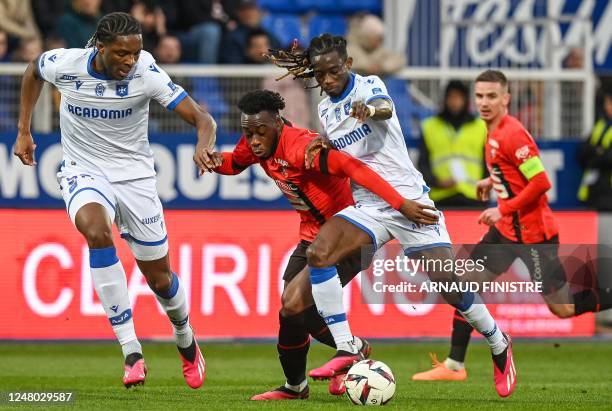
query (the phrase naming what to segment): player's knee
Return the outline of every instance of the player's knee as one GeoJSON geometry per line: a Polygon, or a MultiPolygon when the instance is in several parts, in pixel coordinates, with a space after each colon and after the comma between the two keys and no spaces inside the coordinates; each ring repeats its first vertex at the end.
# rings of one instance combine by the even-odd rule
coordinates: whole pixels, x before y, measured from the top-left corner
{"type": "Polygon", "coordinates": [[[104,248],[113,246],[112,232],[104,228],[94,227],[89,227],[83,231],[83,234],[86,239],[89,248],[104,248]]]}
{"type": "Polygon", "coordinates": [[[331,260],[331,249],[323,244],[321,244],[314,242],[316,243],[311,244],[306,251],[308,265],[312,267],[321,268],[330,266],[335,264],[331,260]]]}
{"type": "Polygon", "coordinates": [[[574,317],[575,313],[575,308],[574,304],[548,304],[549,310],[557,317],[562,319],[574,317]]]}
{"type": "Polygon", "coordinates": [[[302,300],[299,295],[296,295],[296,293],[291,293],[283,292],[281,299],[282,308],[281,309],[281,316],[286,317],[296,315],[303,311],[303,304],[302,300]]]}
{"type": "Polygon", "coordinates": [[[172,281],[172,276],[168,273],[160,273],[162,274],[147,277],[147,282],[150,288],[156,293],[165,293],[170,289],[172,281]]]}

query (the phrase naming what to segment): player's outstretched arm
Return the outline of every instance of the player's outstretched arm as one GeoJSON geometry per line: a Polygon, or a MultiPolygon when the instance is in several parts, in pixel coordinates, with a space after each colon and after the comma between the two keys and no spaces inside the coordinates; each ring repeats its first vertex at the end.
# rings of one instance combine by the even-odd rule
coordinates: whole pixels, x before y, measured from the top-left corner
{"type": "Polygon", "coordinates": [[[319,155],[315,164],[320,171],[332,175],[347,177],[383,199],[395,209],[401,212],[405,217],[418,224],[436,224],[439,218],[438,215],[426,210],[438,211],[435,207],[422,204],[412,200],[406,199],[386,181],[364,163],[341,151],[324,151],[319,155]]]}
{"type": "Polygon", "coordinates": [[[354,101],[351,107],[350,116],[355,118],[364,123],[368,118],[375,120],[387,120],[391,118],[393,113],[393,107],[391,101],[381,98],[372,99],[367,105],[362,101],[354,101]]]}
{"type": "Polygon", "coordinates": [[[18,125],[18,132],[15,143],[14,150],[14,154],[20,159],[23,164],[32,166],[36,164],[34,153],[36,147],[30,129],[33,110],[36,103],[40,95],[44,82],[38,75],[36,71],[37,59],[29,64],[23,76],[22,80],[20,100],[20,109],[18,125]]]}
{"type": "Polygon", "coordinates": [[[220,166],[219,159],[212,156],[216,139],[216,123],[210,114],[201,106],[188,96],[177,105],[174,111],[186,122],[196,127],[197,133],[197,142],[193,159],[200,171],[200,174],[220,166]]]}

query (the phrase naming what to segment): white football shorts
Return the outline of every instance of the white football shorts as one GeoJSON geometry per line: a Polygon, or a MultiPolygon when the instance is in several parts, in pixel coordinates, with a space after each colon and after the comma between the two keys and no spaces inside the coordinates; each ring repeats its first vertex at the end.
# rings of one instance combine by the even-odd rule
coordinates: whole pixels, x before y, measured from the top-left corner
{"type": "Polygon", "coordinates": [[[66,161],[57,175],[60,188],[70,218],[74,225],[76,216],[80,208],[89,203],[98,203],[105,207],[111,221],[115,222],[121,235],[128,243],[135,258],[142,261],[149,261],[163,258],[168,252],[168,243],[162,205],[156,190],[156,177],[150,177],[127,181],[111,182],[102,174],[83,169],[72,163],[66,161]]]}

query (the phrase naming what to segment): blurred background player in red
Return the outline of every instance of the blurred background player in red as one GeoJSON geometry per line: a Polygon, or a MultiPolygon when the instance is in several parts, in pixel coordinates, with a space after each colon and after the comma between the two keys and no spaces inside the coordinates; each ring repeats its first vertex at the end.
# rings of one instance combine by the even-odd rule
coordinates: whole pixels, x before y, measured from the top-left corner
{"type": "MultiPolygon", "coordinates": [[[[559,240],[558,227],[548,203],[546,193],[551,186],[534,140],[518,119],[508,114],[508,105],[510,101],[507,78],[501,71],[487,70],[475,79],[475,101],[481,117],[486,122],[488,134],[485,149],[485,159],[490,176],[477,183],[477,195],[483,201],[489,200],[490,190],[495,189],[499,205],[487,209],[481,213],[478,222],[488,225],[489,229],[471,253],[470,259],[484,259],[487,271],[494,276],[502,275],[518,257],[525,263],[533,280],[542,282],[543,294],[551,312],[562,319],[588,312],[609,308],[610,304],[598,304],[601,290],[594,288],[571,295],[564,270],[558,256],[559,240]]],[[[465,380],[467,376],[464,363],[467,349],[473,328],[456,310],[454,314],[450,354],[442,364],[432,355],[434,369],[413,375],[413,380],[465,380]]]]}

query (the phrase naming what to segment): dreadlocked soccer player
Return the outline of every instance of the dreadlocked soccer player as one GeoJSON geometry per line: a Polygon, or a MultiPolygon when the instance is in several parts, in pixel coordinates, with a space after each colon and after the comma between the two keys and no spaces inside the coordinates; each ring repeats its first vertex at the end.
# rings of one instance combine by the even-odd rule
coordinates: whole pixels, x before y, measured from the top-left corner
{"type": "Polygon", "coordinates": [[[58,177],[63,198],[71,220],[88,244],[93,284],[125,357],[123,382],[126,387],[144,384],[147,370],[132,319],[125,272],[117,256],[111,229],[113,220],[127,241],[141,271],[171,321],[177,346],[183,363],[183,375],[189,387],[198,388],[203,384],[205,373],[204,360],[189,323],[188,308],[183,284],[171,270],[162,205],[157,194],[153,155],[147,136],[149,101],[154,99],[197,129],[199,148],[214,145],[216,126],[214,120],[159,68],[150,54],[143,50],[140,24],[130,14],[113,12],[101,18],[95,33],[85,49],[56,49],[45,52],[29,65],[23,77],[18,132],[14,151],[24,165],[35,165],[34,151],[36,146],[30,131],[32,112],[45,80],[51,83],[61,92],[60,124],[62,137],[63,159],[58,177]]]}
{"type": "MultiPolygon", "coordinates": [[[[335,347],[330,331],[314,306],[311,291],[311,280],[306,266],[307,262],[306,251],[326,221],[332,221],[335,214],[353,204],[349,178],[382,197],[391,207],[407,217],[414,219],[424,217],[427,223],[436,223],[437,216],[424,214],[425,206],[413,201],[404,199],[394,188],[363,163],[342,152],[323,150],[316,157],[314,167],[306,170],[305,163],[306,148],[317,135],[309,130],[293,127],[281,117],[279,112],[286,106],[280,94],[267,90],[255,90],[244,95],[238,105],[242,112],[241,125],[244,133],[232,152],[217,153],[207,150],[197,154],[196,162],[202,171],[211,171],[229,175],[238,174],[252,164],[259,164],[274,181],[300,215],[300,241],[290,259],[283,277],[285,282],[279,319],[280,327],[277,347],[281,364],[286,377],[285,386],[254,396],[252,400],[279,400],[307,398],[309,393],[306,378],[306,360],[310,339],[309,334],[323,343],[335,347]]],[[[357,252],[340,261],[337,266],[341,284],[345,286],[361,269],[361,254],[357,252]]],[[[344,392],[343,378],[331,378],[330,393],[338,395],[344,392]]],[[[355,337],[354,342],[361,355],[367,357],[370,350],[369,345],[365,340],[355,337]]]]}
{"type": "MultiPolygon", "coordinates": [[[[378,76],[362,77],[351,72],[352,59],[347,55],[346,41],[343,37],[324,34],[313,39],[305,52],[272,50],[270,58],[276,65],[286,68],[295,79],[315,79],[316,83],[328,96],[319,104],[318,112],[324,131],[335,149],[346,152],[363,161],[394,187],[404,197],[425,205],[434,206],[427,194],[429,189],[409,158],[400,126],[384,84],[378,76]]],[[[335,266],[341,260],[367,246],[379,247],[394,238],[400,242],[407,256],[446,261],[453,258],[450,241],[441,212],[437,225],[422,225],[423,220],[407,218],[392,208],[358,184],[353,183],[353,194],[356,204],[342,211],[327,221],[307,251],[312,284],[312,292],[317,308],[328,324],[337,346],[337,354],[330,361],[309,373],[312,378],[326,379],[344,372],[360,357],[342,306],[342,290],[335,266]]],[[[500,396],[509,396],[517,385],[510,338],[502,333],[484,304],[475,303],[475,293],[464,293],[459,296],[444,295],[471,325],[485,336],[493,355],[495,388],[500,396]]],[[[427,273],[433,281],[454,281],[454,273],[431,271],[427,273]]],[[[314,145],[308,150],[311,154],[321,148],[314,145]]]]}

